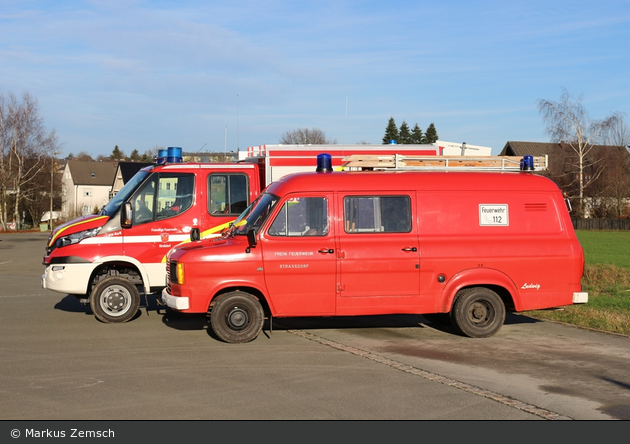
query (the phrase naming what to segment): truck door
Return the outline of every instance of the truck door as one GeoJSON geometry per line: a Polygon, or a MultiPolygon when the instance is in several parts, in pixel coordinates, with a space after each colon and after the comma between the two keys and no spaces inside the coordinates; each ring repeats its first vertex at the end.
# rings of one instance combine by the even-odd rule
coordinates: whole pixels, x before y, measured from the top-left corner
{"type": "Polygon", "coordinates": [[[339,235],[340,281],[340,295],[339,308],[348,307],[390,307],[398,305],[413,304],[419,293],[419,248],[416,223],[412,218],[415,192],[403,192],[394,194],[342,194],[339,214],[343,214],[343,230],[339,235]],[[345,298],[359,298],[351,302],[345,298]]]}
{"type": "Polygon", "coordinates": [[[305,316],[314,315],[330,315],[335,313],[335,305],[337,266],[334,232],[329,212],[333,195],[317,194],[300,194],[290,196],[279,204],[257,247],[262,249],[266,285],[276,311],[277,315],[305,316]]]}
{"type": "Polygon", "coordinates": [[[195,178],[194,174],[176,173],[155,173],[135,192],[131,199],[132,207],[132,227],[127,229],[123,230],[123,238],[124,254],[137,260],[142,263],[149,276],[151,286],[164,286],[164,266],[163,259],[171,247],[189,238],[191,228],[198,223],[199,211],[194,207],[195,191],[195,178]]]}

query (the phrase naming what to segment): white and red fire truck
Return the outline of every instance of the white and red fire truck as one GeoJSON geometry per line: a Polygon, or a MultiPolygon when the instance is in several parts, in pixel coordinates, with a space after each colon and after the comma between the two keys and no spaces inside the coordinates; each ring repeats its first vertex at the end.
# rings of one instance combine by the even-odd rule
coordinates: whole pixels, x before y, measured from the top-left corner
{"type": "Polygon", "coordinates": [[[138,312],[143,293],[147,304],[147,295],[160,290],[166,286],[165,263],[166,253],[177,244],[190,241],[191,229],[196,228],[202,238],[217,236],[245,210],[268,184],[289,173],[311,170],[315,167],[317,155],[323,152],[330,153],[333,167],[339,169],[347,155],[375,155],[396,154],[435,156],[440,154],[439,144],[424,145],[272,145],[250,148],[242,161],[231,163],[184,163],[181,148],[173,147],[160,153],[154,165],[141,169],[98,214],[78,218],[57,227],[50,235],[43,260],[45,271],[42,277],[42,287],[56,292],[78,296],[82,303],[89,304],[96,317],[105,323],[119,323],[131,320],[138,312]]]}

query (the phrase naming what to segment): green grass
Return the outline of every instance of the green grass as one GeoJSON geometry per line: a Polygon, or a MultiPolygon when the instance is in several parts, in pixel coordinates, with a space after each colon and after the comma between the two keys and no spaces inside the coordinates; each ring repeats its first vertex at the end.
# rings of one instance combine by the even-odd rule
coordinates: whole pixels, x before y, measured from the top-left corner
{"type": "Polygon", "coordinates": [[[584,231],[580,230],[575,232],[584,250],[586,263],[590,265],[595,264],[613,265],[630,270],[630,232],[622,231],[584,231]]]}
{"type": "Polygon", "coordinates": [[[560,310],[547,310],[527,312],[527,314],[537,318],[559,321],[585,327],[630,335],[630,232],[610,231],[576,231],[577,235],[584,250],[586,266],[582,283],[584,290],[589,292],[589,300],[587,304],[567,306],[560,310]]]}

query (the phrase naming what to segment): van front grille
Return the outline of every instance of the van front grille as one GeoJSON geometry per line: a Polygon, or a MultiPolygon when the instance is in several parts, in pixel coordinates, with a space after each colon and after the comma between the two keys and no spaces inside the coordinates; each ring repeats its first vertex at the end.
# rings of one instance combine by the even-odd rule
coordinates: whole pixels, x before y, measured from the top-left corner
{"type": "Polygon", "coordinates": [[[167,287],[170,294],[170,292],[172,279],[177,279],[177,261],[170,261],[167,265],[167,287]]]}

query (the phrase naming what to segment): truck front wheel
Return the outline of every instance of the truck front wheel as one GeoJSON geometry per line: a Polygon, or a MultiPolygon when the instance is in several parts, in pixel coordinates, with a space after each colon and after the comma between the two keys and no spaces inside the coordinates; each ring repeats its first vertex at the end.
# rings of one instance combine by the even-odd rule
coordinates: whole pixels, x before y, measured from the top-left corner
{"type": "Polygon", "coordinates": [[[139,308],[140,300],[139,292],[135,285],[126,279],[119,277],[108,277],[99,281],[94,288],[90,296],[90,306],[97,319],[105,323],[123,323],[132,319],[136,314],[139,308]]]}
{"type": "Polygon", "coordinates": [[[475,338],[485,338],[494,335],[503,325],[505,318],[505,307],[500,297],[493,291],[484,287],[474,287],[461,290],[459,291],[451,313],[451,321],[455,327],[467,336],[475,338]]]}
{"type": "Polygon", "coordinates": [[[213,307],[210,314],[210,320],[211,326],[216,335],[222,340],[229,343],[245,343],[254,340],[258,335],[262,329],[264,318],[264,311],[258,299],[248,293],[240,291],[234,291],[220,296],[213,307]]]}

